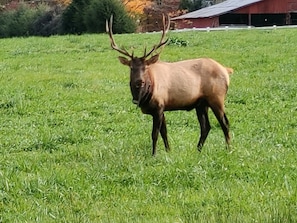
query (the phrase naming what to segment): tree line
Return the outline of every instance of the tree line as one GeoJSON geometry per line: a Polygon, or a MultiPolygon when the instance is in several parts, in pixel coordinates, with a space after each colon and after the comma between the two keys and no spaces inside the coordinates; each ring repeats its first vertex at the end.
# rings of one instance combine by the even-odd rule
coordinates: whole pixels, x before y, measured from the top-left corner
{"type": "Polygon", "coordinates": [[[160,29],[161,19],[162,13],[168,14],[172,16],[180,15],[189,11],[196,10],[207,5],[216,3],[215,1],[205,0],[71,0],[50,0],[38,2],[37,1],[1,0],[0,1],[0,37],[3,38],[18,36],[44,36],[68,34],[97,33],[105,32],[105,22],[112,14],[114,17],[114,33],[131,33],[137,31],[151,31],[160,29]]]}

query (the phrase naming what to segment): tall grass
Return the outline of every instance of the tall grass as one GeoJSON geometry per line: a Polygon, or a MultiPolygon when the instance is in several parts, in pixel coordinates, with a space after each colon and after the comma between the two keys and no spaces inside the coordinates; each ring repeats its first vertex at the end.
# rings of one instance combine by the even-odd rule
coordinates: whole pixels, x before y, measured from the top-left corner
{"type": "MultiPolygon", "coordinates": [[[[171,33],[171,37],[189,42],[185,48],[173,44],[166,47],[161,56],[161,60],[174,61],[199,57],[210,57],[235,70],[226,101],[226,111],[231,123],[232,151],[225,151],[223,134],[215,118],[211,115],[212,128],[201,154],[196,151],[199,129],[195,112],[176,112],[166,113],[171,152],[167,154],[160,139],[156,158],[151,157],[151,142],[150,135],[152,123],[151,117],[143,115],[131,102],[129,86],[129,71],[117,61],[117,53],[110,49],[108,37],[104,35],[90,35],[41,38],[34,37],[26,38],[1,39],[0,59],[0,222],[297,222],[296,163],[297,104],[296,99],[297,93],[296,30],[277,30],[256,30],[201,33],[197,32],[171,33]]],[[[135,34],[131,35],[114,35],[119,45],[123,45],[141,55],[145,45],[151,46],[159,40],[159,34],[135,34]]]]}

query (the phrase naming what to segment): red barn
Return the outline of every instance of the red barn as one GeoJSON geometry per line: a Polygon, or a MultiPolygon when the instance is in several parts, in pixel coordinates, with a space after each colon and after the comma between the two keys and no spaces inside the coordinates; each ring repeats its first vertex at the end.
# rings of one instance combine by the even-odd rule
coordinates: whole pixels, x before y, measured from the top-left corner
{"type": "Polygon", "coordinates": [[[171,19],[175,22],[175,28],[198,28],[215,27],[228,25],[232,25],[239,26],[237,25],[255,26],[290,25],[297,25],[297,0],[228,0],[221,3],[211,6],[176,17],[171,19]]]}

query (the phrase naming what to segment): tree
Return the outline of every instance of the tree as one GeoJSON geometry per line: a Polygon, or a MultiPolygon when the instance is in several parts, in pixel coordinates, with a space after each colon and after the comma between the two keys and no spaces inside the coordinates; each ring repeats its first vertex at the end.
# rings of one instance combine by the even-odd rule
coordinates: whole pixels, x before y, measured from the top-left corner
{"type": "Polygon", "coordinates": [[[66,33],[73,33],[80,34],[84,32],[86,32],[86,27],[83,21],[84,10],[89,3],[89,0],[73,0],[72,2],[65,10],[62,17],[62,23],[63,31],[66,33]]]}
{"type": "Polygon", "coordinates": [[[15,9],[9,10],[4,10],[4,11],[0,13],[0,37],[26,36],[32,35],[32,25],[37,18],[41,15],[46,12],[46,8],[42,7],[33,8],[22,2],[15,9]]]}
{"type": "Polygon", "coordinates": [[[189,12],[197,10],[201,8],[202,6],[202,0],[182,0],[180,4],[180,9],[184,9],[188,11],[189,12]]]}
{"type": "Polygon", "coordinates": [[[121,0],[123,4],[126,8],[129,13],[130,14],[134,16],[139,16],[143,14],[144,13],[144,9],[152,4],[152,0],[121,0]]]}
{"type": "Polygon", "coordinates": [[[162,29],[162,14],[169,15],[175,15],[176,11],[178,11],[180,3],[180,0],[157,0],[159,1],[154,1],[150,6],[145,8],[144,11],[145,16],[145,20],[142,21],[142,26],[143,24],[144,31],[158,31],[162,29]]]}
{"type": "Polygon", "coordinates": [[[113,33],[130,33],[135,31],[136,27],[135,23],[127,13],[121,2],[117,0],[92,0],[89,6],[86,8],[84,16],[84,22],[86,26],[88,32],[105,32],[106,20],[110,20],[111,15],[113,15],[113,33]]]}
{"type": "Polygon", "coordinates": [[[55,5],[59,5],[63,7],[70,5],[72,1],[70,0],[53,0],[53,1],[55,5]]]}
{"type": "Polygon", "coordinates": [[[131,18],[129,17],[122,4],[120,0],[74,0],[66,9],[63,16],[63,26],[66,33],[82,33],[87,32],[91,33],[98,32],[105,32],[105,21],[110,18],[111,15],[114,15],[114,33],[127,33],[135,31],[135,24],[131,18]]]}

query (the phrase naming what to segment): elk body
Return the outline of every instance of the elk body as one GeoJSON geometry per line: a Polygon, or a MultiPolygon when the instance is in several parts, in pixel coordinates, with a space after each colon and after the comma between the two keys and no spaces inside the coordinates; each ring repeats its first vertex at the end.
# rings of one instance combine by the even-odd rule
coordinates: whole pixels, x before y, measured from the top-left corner
{"type": "Polygon", "coordinates": [[[226,68],[212,59],[207,58],[193,59],[170,63],[159,61],[160,52],[151,56],[158,49],[164,46],[168,41],[163,39],[169,28],[170,22],[169,17],[167,27],[165,24],[165,17],[163,17],[163,28],[161,40],[148,54],[146,51],[142,57],[135,57],[124,49],[119,48],[116,44],[113,38],[112,27],[112,16],[108,25],[108,21],[106,28],[110,38],[112,48],[127,57],[119,57],[120,62],[130,67],[130,87],[134,103],[140,107],[143,113],[153,116],[152,143],[152,155],[156,155],[156,143],[160,132],[165,145],[166,151],[170,151],[167,135],[166,123],[164,113],[165,111],[182,110],[190,110],[195,109],[200,126],[200,137],[197,147],[200,152],[211,128],[209,121],[208,114],[209,107],[213,111],[223,131],[227,145],[230,143],[229,127],[229,123],[224,110],[224,102],[229,84],[229,75],[234,71],[230,68],[226,68]]]}

